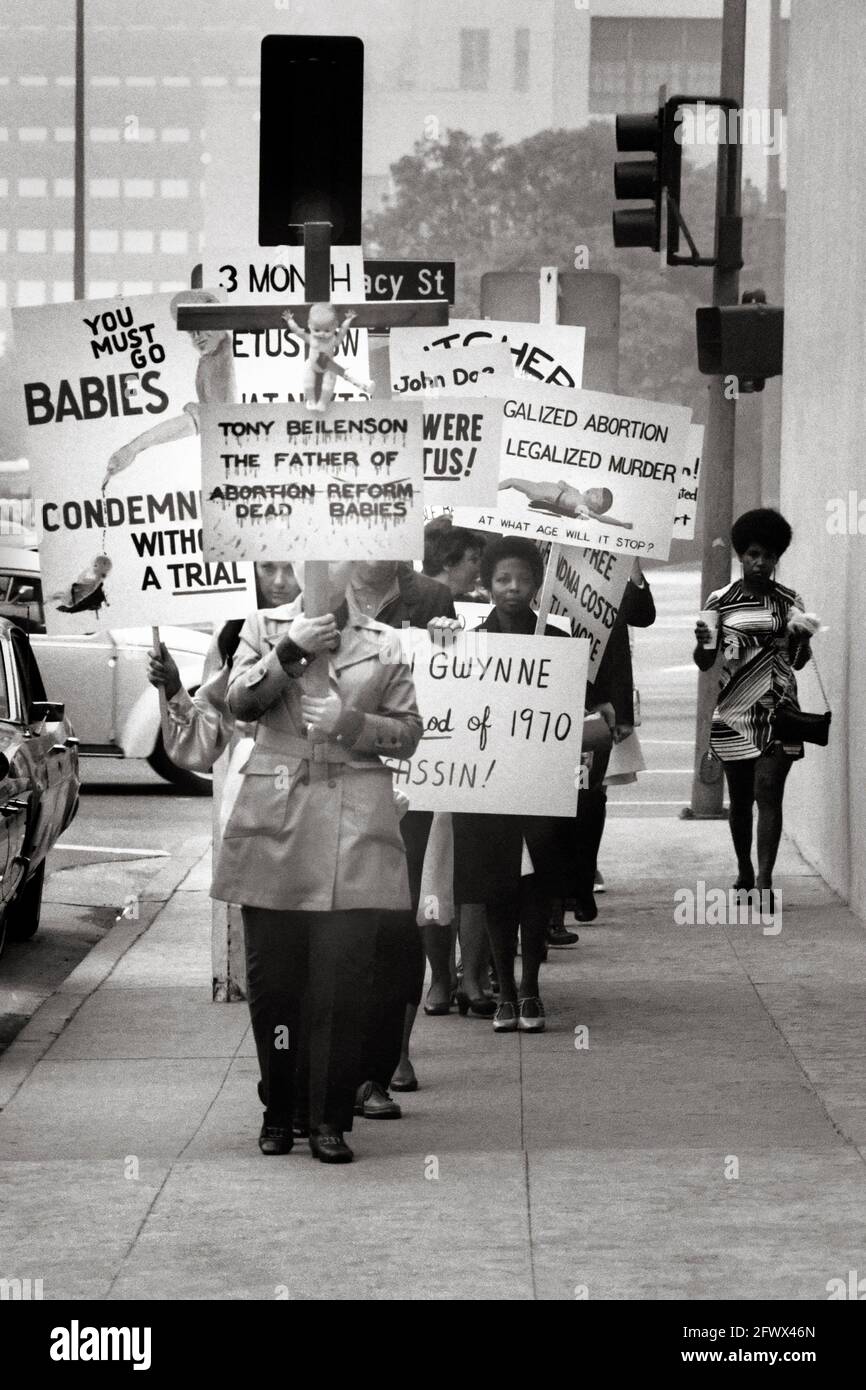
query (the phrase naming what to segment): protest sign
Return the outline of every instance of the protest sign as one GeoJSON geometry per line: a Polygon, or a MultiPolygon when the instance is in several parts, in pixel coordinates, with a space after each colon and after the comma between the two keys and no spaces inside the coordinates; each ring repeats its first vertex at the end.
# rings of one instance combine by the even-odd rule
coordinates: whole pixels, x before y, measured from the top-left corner
{"type": "Polygon", "coordinates": [[[424,350],[443,349],[453,351],[486,344],[506,343],[511,351],[516,375],[542,383],[573,388],[580,387],[582,379],[585,338],[585,329],[579,326],[530,323],[480,319],[452,319],[448,327],[414,329],[415,341],[424,350]]]}
{"type": "Polygon", "coordinates": [[[206,562],[201,545],[200,453],[197,432],[201,400],[230,396],[234,388],[227,335],[222,332],[192,336],[177,331],[170,307],[172,296],[160,295],[58,304],[14,310],[16,358],[34,497],[38,499],[41,567],[47,631],[52,635],[90,632],[101,618],[113,627],[145,624],[219,622],[244,615],[256,605],[252,565],[206,562]]]}
{"type": "Polygon", "coordinates": [[[699,475],[703,445],[704,427],[699,425],[691,425],[689,431],[687,447],[680,473],[680,484],[674,521],[674,539],[694,539],[697,510],[699,475]]]}
{"type": "Polygon", "coordinates": [[[680,406],[586,391],[563,392],[518,380],[502,404],[503,414],[498,508],[486,513],[462,508],[455,511],[454,522],[471,528],[523,534],[534,540],[548,539],[561,544],[666,559],[669,551],[680,470],[685,453],[690,411],[680,406]]]}
{"type": "Polygon", "coordinates": [[[436,398],[441,397],[472,398],[504,395],[514,380],[513,358],[506,344],[487,340],[469,347],[445,348],[424,346],[431,330],[414,328],[395,328],[390,332],[389,345],[392,394],[436,398]]]}
{"type": "MultiPolygon", "coordinates": [[[[237,388],[236,401],[249,403],[296,402],[303,398],[306,349],[303,340],[295,335],[286,326],[246,330],[232,329],[230,335],[237,388]]],[[[334,360],[355,378],[369,378],[368,330],[349,327],[334,360]]],[[[333,396],[334,400],[366,399],[365,394],[343,376],[337,376],[333,396]]]]}
{"type": "Polygon", "coordinates": [[[624,554],[587,549],[579,550],[554,544],[550,548],[544,582],[539,600],[539,609],[545,620],[553,619],[555,615],[567,618],[571,636],[589,639],[588,680],[594,679],[612,629],[634,561],[624,554]]]}
{"type": "Polygon", "coordinates": [[[325,415],[308,412],[304,406],[272,405],[206,406],[202,412],[202,472],[205,548],[208,559],[227,561],[237,558],[317,560],[344,559],[410,559],[423,553],[422,403],[418,401],[333,403],[325,415]]]}
{"type": "Polygon", "coordinates": [[[480,506],[495,504],[498,484],[502,414],[500,402],[481,400],[463,402],[452,399],[444,399],[435,403],[425,402],[423,417],[423,455],[424,501],[427,506],[438,507],[457,504],[480,506]]]}
{"type": "Polygon", "coordinates": [[[554,638],[483,633],[460,633],[453,647],[440,647],[424,632],[410,629],[394,633],[394,646],[410,657],[424,732],[413,759],[391,763],[395,787],[409,796],[412,809],[506,814],[574,816],[580,776],[584,692],[587,672],[588,642],[554,638]]]}

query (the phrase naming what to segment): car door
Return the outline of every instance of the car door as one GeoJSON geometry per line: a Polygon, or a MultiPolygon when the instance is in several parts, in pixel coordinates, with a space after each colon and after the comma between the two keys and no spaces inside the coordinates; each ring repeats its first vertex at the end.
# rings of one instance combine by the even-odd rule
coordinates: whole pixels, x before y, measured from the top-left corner
{"type": "Polygon", "coordinates": [[[57,839],[69,821],[78,792],[78,740],[65,713],[61,719],[46,718],[40,721],[30,721],[29,714],[34,701],[48,701],[39,667],[27,636],[18,629],[12,629],[9,635],[13,664],[11,679],[16,691],[15,701],[23,724],[22,750],[31,766],[34,784],[39,796],[39,813],[35,826],[31,825],[28,853],[37,862],[57,839]]]}
{"type": "Polygon", "coordinates": [[[31,793],[26,762],[21,754],[21,730],[14,718],[16,711],[14,706],[15,696],[13,679],[14,658],[8,636],[4,633],[0,638],[0,911],[4,910],[18,889],[25,870],[23,857],[26,839],[29,801],[31,793]]]}

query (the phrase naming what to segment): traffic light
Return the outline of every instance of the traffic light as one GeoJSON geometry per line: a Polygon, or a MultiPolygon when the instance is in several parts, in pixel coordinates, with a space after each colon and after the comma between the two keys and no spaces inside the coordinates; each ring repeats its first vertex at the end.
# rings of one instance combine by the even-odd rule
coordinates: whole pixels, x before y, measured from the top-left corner
{"type": "Polygon", "coordinates": [[[617,209],[612,214],[614,246],[619,247],[647,247],[656,252],[660,251],[664,187],[665,106],[660,106],[656,113],[640,114],[618,114],[615,120],[616,145],[619,152],[650,152],[646,158],[614,162],[615,195],[618,199],[650,201],[651,207],[617,209]]]}
{"type": "Polygon", "coordinates": [[[700,308],[696,310],[696,326],[699,370],[702,374],[737,377],[740,392],[762,391],[765,379],[782,374],[784,309],[754,300],[740,305],[700,308]]]}
{"type": "Polygon", "coordinates": [[[261,60],[259,191],[259,245],[302,245],[304,223],[330,222],[332,245],[359,245],[361,240],[363,101],[363,44],[360,38],[271,34],[262,39],[261,60]]]}

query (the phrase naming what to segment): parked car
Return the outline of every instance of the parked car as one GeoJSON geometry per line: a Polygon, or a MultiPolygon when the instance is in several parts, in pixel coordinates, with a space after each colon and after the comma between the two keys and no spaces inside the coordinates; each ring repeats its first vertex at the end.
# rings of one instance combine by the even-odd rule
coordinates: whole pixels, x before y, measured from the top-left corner
{"type": "Polygon", "coordinates": [[[39,926],[47,854],[75,817],[79,793],[78,742],[62,703],[48,702],[38,663],[26,634],[6,619],[0,619],[0,953],[8,933],[14,939],[29,939],[39,926]]]}
{"type": "MultiPolygon", "coordinates": [[[[10,619],[29,634],[49,691],[64,702],[76,729],[82,755],[112,758],[144,758],[159,775],[189,794],[211,794],[212,778],[177,767],[166,755],[161,731],[158,693],[147,681],[147,656],[152,644],[150,628],[114,629],[102,628],[88,635],[46,636],[38,552],[17,543],[0,547],[0,616],[10,619]]],[[[199,685],[210,635],[192,628],[168,626],[161,628],[161,636],[178,664],[182,682],[192,693],[199,685]]]]}

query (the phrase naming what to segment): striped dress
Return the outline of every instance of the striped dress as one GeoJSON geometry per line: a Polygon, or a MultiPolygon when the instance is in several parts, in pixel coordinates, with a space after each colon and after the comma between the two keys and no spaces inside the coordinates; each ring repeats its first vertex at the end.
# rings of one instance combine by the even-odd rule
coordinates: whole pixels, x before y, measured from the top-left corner
{"type": "MultiPolygon", "coordinates": [[[[710,748],[723,761],[757,758],[773,744],[772,715],[781,700],[798,708],[796,680],[788,650],[787,622],[793,608],[804,610],[803,600],[792,590],[774,581],[763,597],[748,593],[739,579],[725,588],[712,592],[703,607],[719,612],[720,644],[724,659],[719,695],[712,722],[710,748]]],[[[782,745],[792,757],[803,757],[803,744],[782,745]]]]}

